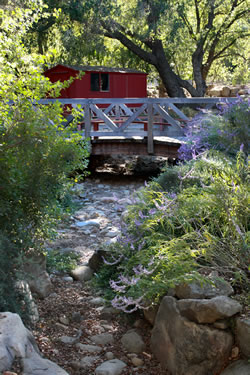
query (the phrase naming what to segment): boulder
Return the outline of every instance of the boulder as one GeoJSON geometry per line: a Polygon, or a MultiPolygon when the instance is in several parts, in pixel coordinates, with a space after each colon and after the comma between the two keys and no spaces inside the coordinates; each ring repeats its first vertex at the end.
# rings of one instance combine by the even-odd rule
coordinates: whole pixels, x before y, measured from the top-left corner
{"type": "Polygon", "coordinates": [[[0,372],[10,369],[15,358],[20,358],[23,369],[23,375],[52,375],[69,375],[55,363],[41,357],[34,338],[30,331],[24,326],[20,317],[16,314],[8,312],[0,313],[0,372]]]}
{"type": "Polygon", "coordinates": [[[206,299],[199,300],[195,299],[184,299],[177,302],[178,308],[182,316],[184,316],[190,320],[199,323],[213,323],[218,320],[231,317],[241,311],[242,307],[238,302],[228,297],[224,296],[219,296],[208,300],[206,299]]]}
{"type": "Polygon", "coordinates": [[[178,307],[177,300],[172,297],[168,296],[163,298],[158,312],[156,318],[155,324],[152,332],[151,343],[152,350],[156,357],[160,362],[163,368],[167,369],[173,375],[205,375],[219,373],[223,369],[225,364],[231,353],[233,341],[232,335],[225,331],[215,329],[205,325],[201,325],[190,321],[181,315],[178,307]]]}
{"type": "Polygon", "coordinates": [[[218,296],[229,296],[233,294],[233,289],[229,283],[221,279],[214,277],[210,277],[206,282],[202,284],[198,282],[184,283],[178,285],[175,289],[175,295],[180,299],[205,299],[212,298],[218,296]]]}
{"type": "Polygon", "coordinates": [[[37,294],[40,298],[44,298],[48,296],[52,291],[53,287],[50,279],[48,274],[46,270],[46,258],[44,254],[33,254],[26,258],[23,268],[25,274],[25,278],[29,284],[31,292],[37,294]]]}
{"type": "Polygon", "coordinates": [[[248,361],[244,360],[239,360],[235,362],[234,362],[225,369],[221,374],[222,375],[250,375],[250,364],[248,361]]]}
{"type": "Polygon", "coordinates": [[[244,318],[238,318],[236,321],[236,340],[238,344],[241,351],[242,355],[249,359],[250,359],[250,319],[244,318]]]}
{"type": "Polygon", "coordinates": [[[74,269],[70,271],[70,275],[76,280],[81,281],[88,281],[92,278],[93,274],[93,271],[90,267],[86,266],[79,266],[74,269]]]}
{"type": "Polygon", "coordinates": [[[95,371],[95,375],[120,375],[125,367],[126,367],[126,364],[124,362],[117,359],[113,359],[102,363],[101,365],[97,367],[95,371]]]}
{"type": "Polygon", "coordinates": [[[141,337],[136,331],[132,330],[131,330],[122,336],[121,340],[122,344],[124,347],[128,352],[136,353],[140,353],[144,351],[146,346],[141,337]]]}
{"type": "Polygon", "coordinates": [[[231,92],[231,89],[229,87],[225,86],[224,86],[221,91],[221,96],[224,97],[229,97],[231,92]]]}

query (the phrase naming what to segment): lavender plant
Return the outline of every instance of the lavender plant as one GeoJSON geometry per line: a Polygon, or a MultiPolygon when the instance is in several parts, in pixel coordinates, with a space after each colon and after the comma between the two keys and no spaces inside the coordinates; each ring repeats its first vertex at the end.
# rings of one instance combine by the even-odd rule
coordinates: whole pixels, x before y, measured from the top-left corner
{"type": "Polygon", "coordinates": [[[240,147],[241,147],[247,155],[249,148],[249,136],[250,122],[249,99],[247,100],[239,96],[233,104],[226,101],[219,103],[217,113],[201,110],[189,123],[186,129],[186,134],[188,141],[181,146],[179,150],[179,155],[182,160],[190,160],[197,157],[201,153],[209,149],[214,149],[222,151],[228,155],[235,157],[240,147]]]}

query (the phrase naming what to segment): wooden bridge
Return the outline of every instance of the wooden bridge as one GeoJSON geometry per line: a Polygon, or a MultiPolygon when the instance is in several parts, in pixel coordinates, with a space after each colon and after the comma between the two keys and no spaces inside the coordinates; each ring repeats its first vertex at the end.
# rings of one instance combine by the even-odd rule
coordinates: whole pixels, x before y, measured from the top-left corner
{"type": "MultiPolygon", "coordinates": [[[[225,102],[225,98],[148,98],[118,99],[50,99],[42,100],[38,103],[44,104],[48,104],[56,100],[62,103],[65,108],[75,108],[79,119],[78,131],[82,132],[83,137],[90,140],[91,155],[109,155],[116,154],[139,155],[158,155],[176,158],[181,143],[185,141],[184,130],[185,125],[191,118],[185,115],[181,109],[184,106],[190,106],[193,108],[211,108],[216,104],[225,102]]],[[[73,117],[72,112],[64,110],[69,123],[73,117]]],[[[236,100],[236,98],[229,98],[226,100],[231,102],[236,100]]]]}

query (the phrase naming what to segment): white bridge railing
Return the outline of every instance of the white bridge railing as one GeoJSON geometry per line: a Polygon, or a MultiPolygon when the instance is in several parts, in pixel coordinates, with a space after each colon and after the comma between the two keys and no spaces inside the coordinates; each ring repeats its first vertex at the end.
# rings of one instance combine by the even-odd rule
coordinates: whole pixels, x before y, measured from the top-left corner
{"type": "MultiPolygon", "coordinates": [[[[76,108],[81,118],[79,128],[83,133],[83,137],[89,138],[112,137],[126,139],[137,137],[147,138],[149,154],[153,153],[154,147],[154,137],[176,137],[184,135],[184,126],[186,122],[190,120],[177,105],[182,105],[195,107],[204,106],[210,108],[216,104],[225,102],[225,98],[134,98],[84,99],[45,99],[38,102],[41,104],[48,104],[55,101],[59,101],[65,108],[76,108]]],[[[69,121],[72,117],[70,111],[65,111],[68,115],[69,121]]],[[[226,98],[227,101],[232,102],[237,98],[226,98]]]]}

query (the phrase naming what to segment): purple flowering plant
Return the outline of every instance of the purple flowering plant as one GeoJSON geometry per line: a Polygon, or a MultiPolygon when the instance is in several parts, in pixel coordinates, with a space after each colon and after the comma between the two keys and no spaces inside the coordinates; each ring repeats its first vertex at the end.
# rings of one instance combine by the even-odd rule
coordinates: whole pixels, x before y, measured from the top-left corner
{"type": "Polygon", "coordinates": [[[249,148],[249,139],[250,119],[249,100],[243,98],[239,96],[234,103],[231,103],[226,100],[222,101],[217,107],[216,111],[209,111],[200,110],[198,114],[189,122],[186,128],[185,134],[188,141],[182,144],[179,150],[179,155],[182,160],[189,160],[194,159],[205,151],[211,149],[220,150],[231,156],[235,157],[241,145],[243,145],[245,154],[247,153],[249,148]]]}

